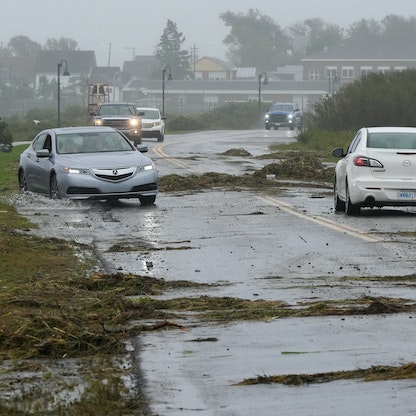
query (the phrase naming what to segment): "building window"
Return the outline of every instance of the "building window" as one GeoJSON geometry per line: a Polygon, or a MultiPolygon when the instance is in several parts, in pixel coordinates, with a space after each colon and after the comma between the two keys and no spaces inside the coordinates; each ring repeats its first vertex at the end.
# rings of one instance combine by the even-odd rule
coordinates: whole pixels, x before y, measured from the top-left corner
{"type": "Polygon", "coordinates": [[[325,67],[325,78],[328,79],[333,79],[337,77],[337,67],[333,66],[327,66],[329,67],[325,67]]]}
{"type": "Polygon", "coordinates": [[[195,80],[201,80],[203,79],[202,72],[198,71],[197,70],[194,74],[195,80]]]}
{"type": "Polygon", "coordinates": [[[361,74],[362,76],[366,76],[373,72],[373,67],[371,66],[362,66],[360,69],[361,74]]]}
{"type": "Polygon", "coordinates": [[[210,109],[218,107],[218,96],[205,96],[204,99],[204,107],[210,109]]]}
{"type": "Polygon", "coordinates": [[[314,69],[310,70],[309,71],[309,81],[319,81],[319,71],[317,70],[312,70],[314,69]]]}
{"type": "Polygon", "coordinates": [[[349,66],[347,67],[342,67],[342,78],[347,79],[353,79],[354,77],[354,67],[349,66]]]}
{"type": "Polygon", "coordinates": [[[381,74],[385,74],[389,72],[390,71],[390,67],[386,66],[380,66],[378,67],[377,68],[377,72],[381,74]]]}
{"type": "Polygon", "coordinates": [[[210,72],[209,75],[209,80],[226,80],[226,72],[210,72]]]}

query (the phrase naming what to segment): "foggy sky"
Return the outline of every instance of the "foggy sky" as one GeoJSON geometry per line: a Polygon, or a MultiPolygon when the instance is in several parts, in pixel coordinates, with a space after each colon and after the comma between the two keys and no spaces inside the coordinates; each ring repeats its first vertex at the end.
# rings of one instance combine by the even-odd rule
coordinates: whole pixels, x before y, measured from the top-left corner
{"type": "Polygon", "coordinates": [[[137,55],[152,55],[169,18],[177,25],[177,29],[187,38],[182,47],[190,49],[196,47],[197,57],[208,56],[225,59],[226,46],[222,42],[229,31],[218,15],[227,11],[247,13],[250,8],[257,9],[263,14],[268,15],[283,28],[305,19],[318,17],[329,23],[334,23],[342,27],[347,27],[352,23],[362,18],[380,21],[387,15],[392,14],[408,17],[416,15],[416,0],[349,0],[345,3],[334,0],[152,0],[96,0],[87,2],[83,0],[9,0],[3,0],[0,12],[0,41],[5,46],[12,36],[24,35],[43,45],[48,38],[71,38],[77,41],[80,50],[95,50],[98,66],[122,66],[123,61],[132,59],[133,52],[137,55]]]}

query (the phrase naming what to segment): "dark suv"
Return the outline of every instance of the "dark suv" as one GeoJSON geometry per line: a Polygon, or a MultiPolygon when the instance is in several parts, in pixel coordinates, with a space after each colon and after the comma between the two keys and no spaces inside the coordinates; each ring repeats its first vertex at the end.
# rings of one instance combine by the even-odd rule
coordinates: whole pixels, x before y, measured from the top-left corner
{"type": "Polygon", "coordinates": [[[301,129],[303,120],[302,112],[297,108],[296,104],[292,103],[275,103],[270,106],[268,111],[265,116],[265,129],[269,131],[272,126],[275,130],[281,127],[288,127],[292,130],[296,129],[301,129]]]}
{"type": "Polygon", "coordinates": [[[96,126],[109,126],[117,129],[126,135],[136,145],[142,143],[141,134],[142,136],[142,125],[140,117],[141,113],[137,111],[135,106],[133,103],[119,102],[108,102],[106,103],[102,103],[98,108],[97,112],[91,112],[89,116],[92,116],[92,124],[96,126]]]}

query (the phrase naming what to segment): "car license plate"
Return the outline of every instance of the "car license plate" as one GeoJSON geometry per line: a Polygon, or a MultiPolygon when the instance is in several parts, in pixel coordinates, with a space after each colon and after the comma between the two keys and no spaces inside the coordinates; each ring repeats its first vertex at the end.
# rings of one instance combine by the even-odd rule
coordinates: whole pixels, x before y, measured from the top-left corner
{"type": "Polygon", "coordinates": [[[399,191],[397,194],[398,199],[402,199],[411,200],[416,199],[416,191],[399,191]]]}

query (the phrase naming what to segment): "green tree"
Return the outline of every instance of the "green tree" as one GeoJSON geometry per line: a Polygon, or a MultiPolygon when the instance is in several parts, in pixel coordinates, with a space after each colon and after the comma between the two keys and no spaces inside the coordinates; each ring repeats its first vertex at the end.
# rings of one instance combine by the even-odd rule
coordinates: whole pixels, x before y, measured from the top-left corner
{"type": "Polygon", "coordinates": [[[5,144],[11,144],[13,141],[13,136],[11,131],[7,123],[0,118],[0,143],[5,144]]]}
{"type": "Polygon", "coordinates": [[[408,37],[416,37],[416,17],[412,16],[407,18],[402,16],[394,15],[388,15],[382,20],[383,30],[383,35],[390,38],[395,37],[401,36],[408,37]]]}
{"type": "Polygon", "coordinates": [[[341,42],[343,38],[343,30],[337,25],[328,23],[319,18],[315,18],[313,19],[306,19],[305,21],[296,23],[288,28],[287,31],[291,39],[291,49],[294,55],[299,60],[309,55],[341,42]]]}
{"type": "Polygon", "coordinates": [[[69,38],[62,37],[58,39],[54,38],[48,38],[44,46],[45,51],[46,50],[51,50],[70,51],[74,51],[79,49],[78,46],[78,42],[73,39],[69,38]]]}
{"type": "Polygon", "coordinates": [[[334,24],[328,23],[319,18],[312,19],[308,19],[304,21],[307,36],[309,40],[307,44],[306,50],[306,54],[309,55],[313,53],[341,42],[343,38],[342,34],[342,30],[339,26],[334,24]]]}
{"type": "Polygon", "coordinates": [[[250,9],[247,14],[228,11],[220,15],[225,25],[230,28],[230,32],[226,37],[223,42],[228,48],[227,56],[234,65],[244,67],[251,66],[260,67],[261,70],[275,70],[277,66],[285,64],[289,59],[288,52],[290,44],[289,39],[284,33],[280,26],[268,16],[261,14],[258,10],[250,9]]]}
{"type": "Polygon", "coordinates": [[[380,23],[373,19],[365,20],[367,19],[360,19],[349,26],[347,30],[347,34],[350,38],[355,37],[361,38],[378,36],[378,35],[382,34],[383,27],[380,23]]]}
{"type": "Polygon", "coordinates": [[[409,70],[401,72],[393,72],[385,74],[372,73],[344,86],[335,94],[316,103],[312,107],[313,111],[308,116],[310,127],[320,129],[345,130],[356,130],[364,126],[386,126],[390,125],[403,126],[410,126],[415,124],[416,104],[416,70],[409,70]]]}
{"type": "Polygon", "coordinates": [[[39,83],[36,92],[37,97],[45,99],[50,99],[54,97],[57,89],[57,83],[55,79],[54,79],[49,82],[46,76],[43,75],[39,77],[39,83]]]}
{"type": "Polygon", "coordinates": [[[158,65],[158,71],[159,75],[166,66],[170,67],[172,75],[175,79],[184,79],[190,75],[190,62],[191,56],[188,50],[181,48],[185,40],[183,33],[178,31],[177,26],[174,22],[168,19],[167,24],[160,38],[160,41],[157,47],[156,54],[158,65]]]}
{"type": "Polygon", "coordinates": [[[26,36],[15,36],[10,39],[8,43],[8,48],[10,52],[11,56],[20,58],[25,57],[36,57],[38,53],[42,48],[42,46],[36,42],[33,41],[26,36]]]}
{"type": "Polygon", "coordinates": [[[347,35],[350,37],[368,37],[383,36],[387,38],[404,37],[416,37],[416,16],[405,17],[396,15],[388,15],[380,22],[378,22],[373,19],[365,20],[366,19],[361,19],[351,24],[347,30],[347,35]]]}

